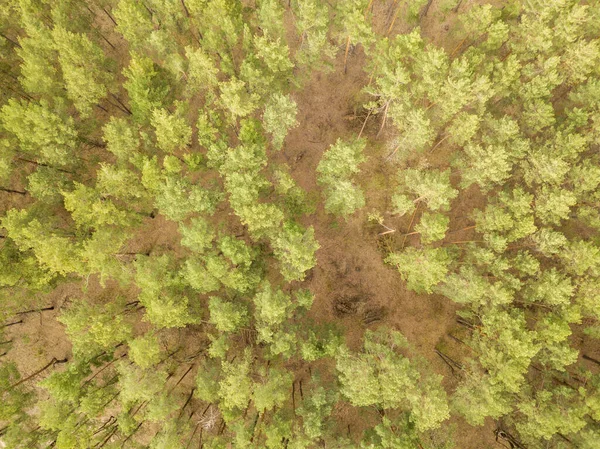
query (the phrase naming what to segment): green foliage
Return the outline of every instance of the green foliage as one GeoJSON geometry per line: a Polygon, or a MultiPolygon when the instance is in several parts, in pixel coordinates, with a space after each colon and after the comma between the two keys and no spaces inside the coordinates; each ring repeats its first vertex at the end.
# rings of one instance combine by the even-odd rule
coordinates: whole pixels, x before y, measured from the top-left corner
{"type": "Polygon", "coordinates": [[[73,118],[66,115],[58,108],[52,107],[49,103],[42,100],[38,103],[19,101],[12,99],[2,106],[0,117],[4,129],[14,135],[18,142],[20,150],[44,162],[57,165],[67,165],[77,145],[78,134],[75,128],[73,118]],[[32,133],[33,128],[36,132],[32,133]]]}
{"type": "Polygon", "coordinates": [[[295,306],[291,301],[291,297],[280,290],[272,288],[270,282],[264,281],[260,289],[254,297],[256,327],[260,340],[266,343],[272,343],[274,339],[274,333],[284,322],[291,314],[295,306]]]}
{"type": "Polygon", "coordinates": [[[181,327],[197,321],[197,317],[190,308],[188,297],[184,294],[182,281],[172,269],[172,262],[167,255],[155,257],[139,256],[135,263],[136,270],[135,281],[140,290],[139,300],[145,307],[147,320],[158,328],[181,327]]]}
{"type": "Polygon", "coordinates": [[[314,229],[311,227],[306,230],[304,230],[294,223],[286,222],[278,236],[274,239],[272,243],[275,255],[281,264],[281,273],[286,281],[303,280],[306,272],[316,265],[316,260],[315,253],[320,247],[314,236],[314,229]]]}
{"type": "Polygon", "coordinates": [[[293,378],[291,373],[270,368],[264,376],[262,381],[254,386],[253,397],[254,403],[257,410],[262,413],[280,406],[288,399],[288,395],[293,378]]]}
{"type": "Polygon", "coordinates": [[[415,227],[415,231],[419,233],[421,237],[421,243],[426,244],[440,240],[444,239],[449,225],[449,218],[443,214],[426,212],[421,217],[419,222],[415,227]]]}
{"type": "Polygon", "coordinates": [[[77,300],[59,316],[59,321],[66,326],[66,331],[73,344],[73,353],[77,356],[83,357],[93,355],[100,351],[109,349],[130,338],[132,331],[131,325],[120,312],[124,304],[117,302],[100,305],[91,304],[85,301],[77,300]]]}
{"type": "Polygon", "coordinates": [[[434,285],[435,286],[444,280],[452,260],[450,253],[446,248],[425,248],[421,249],[410,247],[400,253],[397,252],[389,254],[385,262],[395,266],[403,277],[407,282],[408,288],[420,293],[432,293],[434,285]]]}
{"type": "Polygon", "coordinates": [[[160,169],[156,158],[144,160],[142,170],[142,183],[146,189],[150,191],[154,196],[154,202],[158,209],[168,218],[175,221],[182,221],[194,212],[212,212],[220,198],[220,195],[213,191],[208,190],[197,184],[192,184],[190,180],[175,173],[160,169]]]}
{"type": "Polygon", "coordinates": [[[74,105],[83,116],[89,116],[94,106],[107,95],[113,77],[109,70],[108,60],[103,53],[102,49],[95,44],[84,34],[73,33],[60,26],[55,26],[52,33],[59,60],[68,97],[72,100],[74,105]]]}
{"type": "Polygon", "coordinates": [[[140,140],[134,128],[123,118],[119,118],[111,117],[110,121],[103,127],[103,138],[107,146],[107,150],[114,154],[120,161],[127,161],[135,155],[140,145],[140,140]]]}
{"type": "Polygon", "coordinates": [[[223,374],[221,379],[218,384],[218,392],[222,406],[226,409],[245,409],[252,395],[252,383],[249,376],[251,365],[250,351],[246,350],[242,358],[234,362],[223,361],[221,366],[223,374]]]}
{"type": "Polygon", "coordinates": [[[395,348],[402,349],[407,347],[407,341],[400,333],[383,328],[376,332],[366,331],[364,343],[364,352],[355,355],[346,348],[342,348],[336,359],[336,365],[342,387],[341,392],[354,406],[378,405],[385,409],[392,408],[400,408],[410,411],[410,419],[420,432],[438,427],[440,423],[449,417],[449,409],[445,393],[441,386],[439,376],[423,376],[416,367],[411,364],[410,360],[398,352],[395,348]]]}
{"type": "Polygon", "coordinates": [[[272,141],[273,147],[277,150],[281,149],[286,136],[290,130],[297,125],[296,114],[297,116],[297,106],[294,100],[287,96],[280,94],[274,94],[266,105],[263,116],[265,131],[269,132],[272,136],[272,141]]]}
{"type": "Polygon", "coordinates": [[[155,335],[149,333],[129,341],[129,356],[141,369],[147,369],[157,364],[160,360],[161,352],[158,339],[155,335]]]}
{"type": "MultiPolygon", "coordinates": [[[[600,399],[594,349],[598,339],[600,255],[600,158],[599,6],[597,2],[535,1],[479,5],[457,0],[396,2],[387,14],[372,0],[325,1],[235,0],[9,0],[0,11],[1,96],[0,105],[0,191],[3,207],[0,253],[3,330],[0,340],[0,447],[65,449],[143,447],[156,449],[252,447],[308,449],[319,445],[339,449],[451,449],[449,417],[479,426],[494,420],[523,447],[597,449],[600,399]],[[328,321],[326,309],[349,289],[376,294],[392,285],[372,262],[374,244],[411,288],[422,296],[424,311],[458,310],[459,322],[436,345],[438,367],[433,371],[404,337],[384,326],[351,335],[348,326],[391,320],[372,306],[356,302],[355,319],[328,321]],[[380,232],[348,217],[368,202],[387,231],[380,232]],[[288,149],[290,130],[301,125],[296,134],[315,144],[334,141],[330,148],[288,149]],[[323,76],[317,71],[344,70],[356,58],[366,70],[366,77],[323,76]],[[347,218],[325,229],[315,200],[322,190],[324,210],[347,218]],[[66,337],[41,348],[53,319],[63,323],[66,337]],[[324,239],[318,260],[340,269],[336,276],[316,268],[317,234],[324,239]],[[336,259],[354,260],[357,250],[365,260],[350,274],[336,259]],[[450,19],[452,38],[430,34],[450,19]],[[357,129],[365,139],[339,139],[342,130],[357,129]],[[68,362],[55,360],[64,348],[73,355],[68,362]],[[368,152],[375,160],[360,170],[368,152]],[[16,371],[15,359],[30,379],[16,371]]],[[[440,320],[439,313],[420,313],[424,329],[440,320]]]]}
{"type": "Polygon", "coordinates": [[[187,88],[192,92],[196,92],[206,90],[215,90],[218,84],[218,70],[213,61],[207,53],[200,48],[196,49],[189,46],[185,48],[188,65],[187,76],[187,88]]]}
{"type": "Polygon", "coordinates": [[[242,118],[252,113],[258,106],[258,102],[259,98],[258,94],[253,93],[249,93],[245,82],[237,78],[233,78],[228,81],[220,83],[220,90],[221,96],[220,100],[222,105],[229,113],[233,121],[237,120],[237,118],[242,118]]]}
{"type": "Polygon", "coordinates": [[[500,192],[494,200],[489,202],[484,211],[476,211],[474,218],[475,218],[477,231],[484,234],[484,238],[494,249],[503,250],[506,248],[507,244],[526,237],[534,233],[537,229],[534,223],[533,211],[531,206],[533,202],[533,196],[519,188],[517,188],[509,192],[500,192]]]}
{"type": "Polygon", "coordinates": [[[51,231],[49,223],[42,224],[35,216],[35,211],[10,209],[2,220],[2,225],[7,231],[9,236],[21,251],[27,251],[32,250],[38,262],[44,271],[55,274],[64,275],[80,271],[81,264],[77,254],[77,246],[69,239],[51,231]]]}
{"type": "Polygon", "coordinates": [[[108,200],[97,190],[78,183],[74,183],[74,189],[69,192],[62,192],[64,199],[65,209],[69,211],[73,219],[79,227],[85,228],[99,228],[103,226],[112,225],[120,227],[125,227],[134,224],[135,217],[127,211],[119,209],[113,202],[108,200]]]}
{"type": "Polygon", "coordinates": [[[359,172],[358,165],[366,160],[362,153],[367,143],[363,140],[358,139],[352,142],[345,142],[339,139],[324,154],[317,168],[318,182],[324,186],[326,199],[325,207],[327,211],[337,215],[348,216],[365,205],[363,190],[351,183],[350,178],[359,172]]]}
{"type": "Polygon", "coordinates": [[[180,232],[182,236],[181,244],[196,253],[203,253],[207,248],[211,248],[214,240],[216,236],[215,233],[207,220],[201,217],[196,217],[191,219],[189,227],[180,223],[180,232]]]}
{"type": "Polygon", "coordinates": [[[516,393],[525,381],[524,377],[534,356],[538,353],[540,346],[535,340],[535,333],[527,330],[524,315],[519,311],[507,312],[498,310],[489,311],[482,319],[483,325],[474,337],[473,348],[479,354],[478,362],[487,370],[491,384],[502,385],[506,391],[516,393]]]}
{"type": "Polygon", "coordinates": [[[136,365],[130,364],[123,361],[118,364],[117,367],[119,373],[120,399],[124,405],[129,406],[138,401],[151,401],[164,387],[167,378],[167,374],[163,369],[144,370],[136,365]]]}
{"type": "Polygon", "coordinates": [[[328,5],[317,0],[293,1],[293,6],[296,17],[295,25],[301,38],[301,44],[295,56],[299,64],[317,68],[328,67],[329,61],[335,57],[336,49],[328,40],[329,19],[330,15],[328,5]]]}
{"type": "Polygon", "coordinates": [[[517,424],[517,428],[521,434],[532,441],[541,440],[548,440],[556,434],[568,435],[580,431],[586,424],[585,417],[586,407],[578,406],[574,403],[578,393],[563,386],[559,386],[552,390],[542,390],[537,392],[534,397],[518,404],[519,411],[525,416],[525,421],[517,424]]]}
{"type": "Polygon", "coordinates": [[[211,296],[209,300],[209,304],[210,320],[220,332],[234,332],[247,322],[248,316],[247,310],[245,304],[241,303],[227,302],[218,297],[211,296]]]}
{"type": "Polygon", "coordinates": [[[368,0],[351,0],[337,3],[336,13],[337,31],[340,40],[349,40],[350,44],[354,45],[361,43],[366,46],[370,44],[374,38],[372,29],[367,20],[368,15],[365,13],[369,4],[368,0]]]}
{"type": "Polygon", "coordinates": [[[135,119],[140,122],[147,122],[151,117],[153,109],[162,107],[169,89],[163,73],[157,68],[150,58],[132,52],[129,66],[124,70],[124,74],[127,80],[123,85],[127,91],[129,96],[132,112],[135,119]]]}
{"type": "Polygon", "coordinates": [[[450,179],[450,171],[426,170],[407,169],[400,171],[399,176],[401,182],[399,191],[395,194],[392,200],[395,206],[395,213],[404,214],[411,210],[412,206],[406,196],[407,193],[416,196],[412,203],[424,202],[431,211],[449,210],[451,200],[457,197],[458,191],[451,186],[450,179]]]}
{"type": "Polygon", "coordinates": [[[186,119],[179,114],[170,114],[164,109],[155,109],[152,113],[151,123],[155,130],[158,147],[165,152],[172,153],[185,147],[191,145],[192,129],[187,123],[186,119]]]}

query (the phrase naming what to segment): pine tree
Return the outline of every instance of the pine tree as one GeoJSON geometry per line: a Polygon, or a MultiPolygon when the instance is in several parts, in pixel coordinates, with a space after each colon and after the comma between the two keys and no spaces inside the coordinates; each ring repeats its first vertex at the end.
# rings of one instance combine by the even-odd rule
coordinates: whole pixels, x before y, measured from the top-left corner
{"type": "Polygon", "coordinates": [[[290,296],[278,289],[273,289],[269,281],[264,281],[253,299],[255,310],[254,314],[256,322],[256,328],[260,340],[266,343],[272,343],[274,340],[274,335],[277,330],[291,315],[295,307],[290,296]]]}
{"type": "Polygon", "coordinates": [[[371,26],[368,22],[368,12],[367,10],[368,4],[367,0],[352,0],[345,2],[340,2],[337,6],[336,24],[338,40],[345,42],[344,73],[346,69],[347,58],[350,46],[354,46],[361,43],[367,48],[374,39],[373,33],[371,26]]]}
{"type": "Polygon", "coordinates": [[[168,255],[155,257],[139,256],[135,262],[136,271],[135,281],[140,290],[139,300],[145,308],[148,321],[158,328],[183,327],[198,320],[196,314],[191,310],[188,298],[185,294],[182,281],[172,267],[173,263],[168,255]]]}
{"type": "Polygon", "coordinates": [[[201,48],[195,49],[189,45],[185,50],[188,64],[187,71],[187,88],[190,92],[207,91],[214,91],[217,87],[219,82],[218,77],[219,71],[211,57],[201,48]]]}
{"type": "Polygon", "coordinates": [[[109,69],[108,61],[101,49],[88,38],[85,34],[73,33],[60,26],[55,26],[52,33],[68,95],[79,112],[84,116],[89,116],[94,106],[107,95],[113,77],[109,69]]]}
{"type": "Polygon", "coordinates": [[[120,313],[124,305],[122,300],[117,302],[109,303],[105,306],[92,304],[81,300],[76,302],[60,316],[59,321],[66,326],[66,331],[73,344],[73,352],[76,357],[90,357],[103,350],[108,350],[129,339],[132,332],[131,323],[128,322],[127,317],[120,313]]]}
{"type": "Polygon", "coordinates": [[[5,130],[14,135],[18,141],[19,149],[23,152],[42,162],[60,166],[67,165],[71,160],[77,144],[78,134],[75,128],[73,118],[66,115],[59,108],[53,109],[47,101],[40,101],[39,103],[11,100],[2,107],[0,119],[5,130]],[[36,132],[32,133],[33,128],[36,132]]]}
{"type": "Polygon", "coordinates": [[[129,66],[124,70],[124,74],[127,80],[123,85],[127,91],[129,96],[132,112],[135,119],[139,122],[146,122],[150,120],[153,109],[162,107],[168,93],[169,89],[165,76],[150,58],[132,52],[129,66]]]}
{"type": "Polygon", "coordinates": [[[427,244],[444,239],[449,225],[449,218],[442,214],[425,212],[421,217],[419,222],[415,227],[415,231],[419,233],[423,244],[427,244]]]}
{"type": "Polygon", "coordinates": [[[209,300],[209,304],[210,320],[220,332],[234,332],[247,323],[248,319],[248,314],[246,305],[239,301],[235,302],[225,301],[220,298],[212,295],[209,300]]]}
{"type": "Polygon", "coordinates": [[[273,147],[277,150],[281,149],[286,136],[290,129],[294,128],[297,124],[296,116],[297,114],[297,106],[294,100],[287,96],[280,94],[274,94],[266,105],[263,116],[265,131],[269,132],[272,136],[272,141],[273,147]]]}
{"type": "Polygon", "coordinates": [[[396,213],[405,214],[411,211],[413,207],[410,199],[405,194],[409,193],[416,197],[412,203],[424,202],[428,208],[434,211],[440,210],[444,211],[449,209],[451,200],[457,197],[458,191],[451,186],[449,170],[441,172],[437,170],[423,170],[409,169],[400,171],[399,175],[401,183],[401,187],[392,199],[396,213]]]}
{"type": "Polygon", "coordinates": [[[221,402],[221,406],[226,410],[237,409],[241,410],[245,409],[252,395],[252,383],[249,376],[251,367],[251,358],[249,350],[245,350],[244,355],[233,362],[223,361],[221,369],[223,374],[221,379],[218,384],[218,394],[221,402]]]}
{"type": "Polygon", "coordinates": [[[450,252],[445,248],[428,248],[418,249],[411,246],[400,253],[397,252],[389,254],[385,261],[390,264],[396,266],[401,275],[407,282],[408,288],[420,293],[431,293],[436,285],[443,281],[447,275],[452,258],[450,252]]]}
{"type": "Polygon", "coordinates": [[[154,30],[154,26],[151,14],[141,1],[135,0],[121,0],[111,12],[117,22],[117,31],[121,33],[128,42],[131,47],[135,49],[143,49],[145,42],[154,30]]]}
{"type": "Polygon", "coordinates": [[[159,363],[161,356],[161,352],[158,340],[156,336],[150,333],[146,334],[129,341],[129,356],[134,363],[143,369],[147,369],[159,363]]]}
{"type": "Polygon", "coordinates": [[[291,373],[274,369],[269,369],[262,372],[262,379],[253,388],[253,399],[255,407],[260,413],[280,407],[289,397],[289,392],[293,377],[291,373]]]}
{"type": "Polygon", "coordinates": [[[191,218],[190,226],[180,225],[180,232],[182,236],[181,243],[183,246],[187,247],[196,253],[203,253],[207,248],[211,248],[214,240],[216,236],[214,231],[206,219],[199,217],[191,218]]]}
{"type": "Polygon", "coordinates": [[[192,130],[185,119],[179,111],[175,114],[170,114],[164,109],[155,109],[152,113],[151,123],[155,130],[158,148],[168,153],[172,153],[185,147],[191,145],[192,130]]]}
{"type": "Polygon", "coordinates": [[[383,328],[375,332],[369,331],[365,334],[364,351],[359,354],[353,354],[343,347],[336,359],[336,367],[338,371],[341,385],[341,393],[355,406],[377,405],[385,409],[401,408],[410,410],[410,419],[419,431],[423,431],[438,427],[442,421],[449,417],[449,410],[445,393],[440,384],[440,378],[436,376],[423,377],[417,368],[411,364],[410,360],[395,350],[408,347],[406,339],[397,332],[383,328]]]}
{"type": "Polygon", "coordinates": [[[325,186],[326,210],[332,213],[346,217],[365,205],[363,190],[351,183],[350,178],[359,172],[358,165],[366,160],[362,153],[367,143],[363,140],[358,139],[353,142],[344,142],[339,138],[324,154],[317,168],[318,182],[325,186]]]}
{"type": "Polygon", "coordinates": [[[286,281],[299,280],[303,280],[306,272],[316,265],[315,253],[320,247],[314,236],[314,229],[311,227],[305,230],[293,223],[288,222],[283,224],[283,228],[278,236],[274,238],[272,243],[275,255],[281,264],[281,273],[286,281]]]}
{"type": "Polygon", "coordinates": [[[336,48],[329,42],[328,38],[329,12],[328,5],[322,3],[317,0],[293,1],[293,6],[296,18],[295,24],[301,39],[300,47],[296,53],[295,57],[299,64],[317,68],[326,68],[331,65],[330,60],[334,58],[336,53],[336,48]]]}

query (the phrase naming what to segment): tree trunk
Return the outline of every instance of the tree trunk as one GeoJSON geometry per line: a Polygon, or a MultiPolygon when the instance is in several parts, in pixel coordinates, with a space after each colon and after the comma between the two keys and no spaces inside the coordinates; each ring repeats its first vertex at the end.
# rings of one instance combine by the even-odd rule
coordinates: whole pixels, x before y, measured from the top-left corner
{"type": "Polygon", "coordinates": [[[430,7],[433,2],[433,0],[429,0],[427,4],[425,6],[420,13],[419,18],[420,22],[423,18],[424,17],[426,17],[430,8],[430,7]]]}
{"type": "Polygon", "coordinates": [[[458,10],[461,5],[463,1],[464,0],[459,0],[457,4],[453,9],[453,12],[458,12],[458,10]]]}
{"type": "Polygon", "coordinates": [[[191,400],[195,391],[195,386],[191,391],[185,403],[184,404],[178,417],[180,419],[183,414],[185,409],[191,400]]]}
{"type": "Polygon", "coordinates": [[[142,426],[143,422],[142,422],[138,424],[138,425],[130,435],[122,442],[121,447],[122,448],[124,447],[126,442],[138,431],[141,426],[142,426]]]}
{"type": "Polygon", "coordinates": [[[118,96],[113,93],[111,93],[111,96],[122,106],[123,110],[129,114],[130,115],[132,115],[132,113],[130,109],[126,106],[118,96]]]}
{"type": "Polygon", "coordinates": [[[171,393],[183,380],[187,375],[192,370],[195,365],[193,363],[180,378],[176,383],[170,390],[171,393]]]}
{"type": "Polygon", "coordinates": [[[348,73],[347,72],[347,60],[350,44],[350,35],[349,37],[348,35],[345,49],[344,62],[344,74],[348,73]]]}
{"type": "Polygon", "coordinates": [[[589,356],[585,354],[583,354],[582,357],[584,359],[592,362],[600,366],[600,360],[598,360],[589,356]]]}
{"type": "Polygon", "coordinates": [[[23,320],[19,320],[19,321],[14,322],[6,324],[5,324],[1,326],[0,327],[1,328],[9,327],[14,325],[23,323],[23,320]]]}
{"type": "Polygon", "coordinates": [[[115,425],[115,426],[111,432],[109,434],[98,448],[99,449],[100,449],[105,446],[113,435],[117,432],[118,428],[119,427],[115,425]]]}
{"type": "Polygon", "coordinates": [[[59,360],[54,357],[49,363],[37,371],[15,383],[8,388],[2,391],[3,392],[7,391],[16,387],[24,383],[40,374],[49,368],[57,364],[65,363],[69,360],[67,358],[59,360]]]}
{"type": "Polygon", "coordinates": [[[0,36],[7,40],[9,42],[14,46],[19,47],[17,48],[22,48],[20,44],[16,41],[12,39],[11,39],[4,34],[2,33],[0,33],[0,36]]]}
{"type": "Polygon", "coordinates": [[[200,426],[200,423],[198,423],[194,429],[190,438],[188,442],[185,447],[185,449],[188,449],[191,444],[199,426],[200,426]]]}
{"type": "Polygon", "coordinates": [[[123,358],[127,354],[125,354],[117,358],[116,358],[111,361],[107,363],[101,368],[97,371],[87,380],[83,383],[82,387],[86,386],[88,384],[96,377],[101,373],[108,368],[117,361],[123,358]]]}
{"type": "Polygon", "coordinates": [[[37,309],[33,309],[21,312],[17,312],[16,315],[23,315],[36,312],[41,312],[45,311],[54,310],[55,308],[54,306],[50,306],[48,307],[37,309]]]}
{"type": "Polygon", "coordinates": [[[188,9],[186,5],[184,0],[180,0],[182,6],[184,10],[186,17],[190,18],[190,14],[188,9]]]}
{"type": "Polygon", "coordinates": [[[27,193],[26,191],[22,191],[18,190],[4,188],[0,187],[0,191],[22,195],[26,195],[27,193]]]}
{"type": "Polygon", "coordinates": [[[33,164],[37,166],[41,166],[54,169],[58,171],[70,174],[74,174],[73,172],[56,167],[43,163],[27,159],[20,157],[16,157],[17,160],[28,163],[33,164]]]}

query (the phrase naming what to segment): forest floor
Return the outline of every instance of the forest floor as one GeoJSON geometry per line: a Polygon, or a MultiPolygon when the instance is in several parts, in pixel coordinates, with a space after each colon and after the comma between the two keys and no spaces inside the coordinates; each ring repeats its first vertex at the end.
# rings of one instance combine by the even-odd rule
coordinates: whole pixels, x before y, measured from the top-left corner
{"type": "MultiPolygon", "coordinates": [[[[409,291],[396,270],[383,262],[386,249],[399,247],[404,240],[401,235],[411,230],[407,218],[399,219],[389,215],[389,190],[395,184],[396,163],[387,157],[391,150],[385,143],[389,137],[386,129],[377,137],[381,119],[372,115],[362,135],[368,138],[365,163],[357,180],[367,190],[367,206],[346,221],[327,215],[320,200],[315,214],[304,218],[303,225],[313,225],[320,248],[317,253],[317,265],[301,285],[314,292],[316,299],[309,314],[319,323],[335,323],[343,329],[349,346],[356,350],[366,329],[384,325],[400,331],[409,341],[417,353],[427,360],[435,372],[444,376],[444,384],[450,394],[456,383],[453,370],[436,354],[436,349],[444,348],[458,358],[468,349],[449,338],[449,334],[460,332],[456,319],[457,306],[444,297],[436,295],[419,295],[409,291]],[[385,217],[385,224],[397,230],[392,234],[379,236],[385,229],[368,221],[367,216],[375,209],[385,217]]],[[[321,198],[316,179],[316,168],[325,150],[339,138],[349,138],[359,133],[366,115],[356,108],[362,89],[370,80],[364,69],[365,58],[359,46],[348,56],[348,71],[344,74],[343,51],[339,53],[332,71],[328,73],[316,73],[294,97],[298,105],[298,126],[289,133],[282,152],[272,156],[275,161],[288,164],[297,183],[311,195],[321,198]]],[[[70,344],[63,327],[56,319],[65,302],[84,296],[98,301],[118,294],[136,296],[135,290],[126,292],[109,282],[104,289],[93,276],[86,283],[78,282],[62,284],[47,297],[44,303],[56,306],[54,311],[24,315],[22,324],[9,327],[8,335],[17,342],[10,353],[23,373],[33,372],[53,357],[60,360],[70,354],[70,344]],[[31,353],[34,348],[43,348],[43,353],[31,353]]],[[[139,251],[174,245],[179,239],[176,223],[158,217],[149,221],[144,232],[129,245],[139,251]]],[[[495,447],[493,422],[488,421],[484,427],[476,428],[468,425],[461,419],[454,417],[456,447],[463,449],[483,449],[495,447]]],[[[442,21],[434,3],[426,16],[422,18],[421,25],[424,35],[437,44],[451,49],[454,44],[448,34],[453,20],[452,15],[442,21]]],[[[348,407],[334,410],[341,428],[347,428],[350,436],[358,436],[377,412],[348,407]]],[[[466,191],[455,202],[450,221],[461,228],[468,226],[467,213],[482,201],[478,192],[466,191]]],[[[374,13],[375,21],[385,30],[393,19],[388,2],[376,2],[374,13]]],[[[441,145],[429,159],[430,164],[443,168],[448,165],[449,156],[441,145]]],[[[411,30],[410,25],[397,23],[393,31],[404,32],[411,30]]],[[[196,333],[192,327],[184,338],[192,339],[196,333]]],[[[297,371],[295,379],[301,379],[310,373],[297,371]]],[[[419,240],[408,237],[405,244],[415,244],[419,240]]],[[[191,374],[186,381],[194,382],[191,374]]]]}

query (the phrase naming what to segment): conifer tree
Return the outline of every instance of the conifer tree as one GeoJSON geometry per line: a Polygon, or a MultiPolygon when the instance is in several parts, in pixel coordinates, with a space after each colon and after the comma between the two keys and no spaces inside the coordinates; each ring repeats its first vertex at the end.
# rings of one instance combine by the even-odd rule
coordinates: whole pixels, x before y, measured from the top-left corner
{"type": "Polygon", "coordinates": [[[344,142],[339,138],[324,154],[317,168],[318,182],[325,186],[326,208],[329,212],[346,217],[365,205],[363,190],[351,183],[350,178],[359,172],[358,166],[366,160],[363,154],[366,142],[359,139],[353,142],[344,142]]]}
{"type": "Polygon", "coordinates": [[[94,106],[107,95],[113,77],[109,70],[109,64],[107,59],[100,48],[89,39],[85,34],[73,33],[60,26],[55,26],[52,32],[68,97],[72,100],[74,105],[83,116],[89,116],[94,106]]]}

